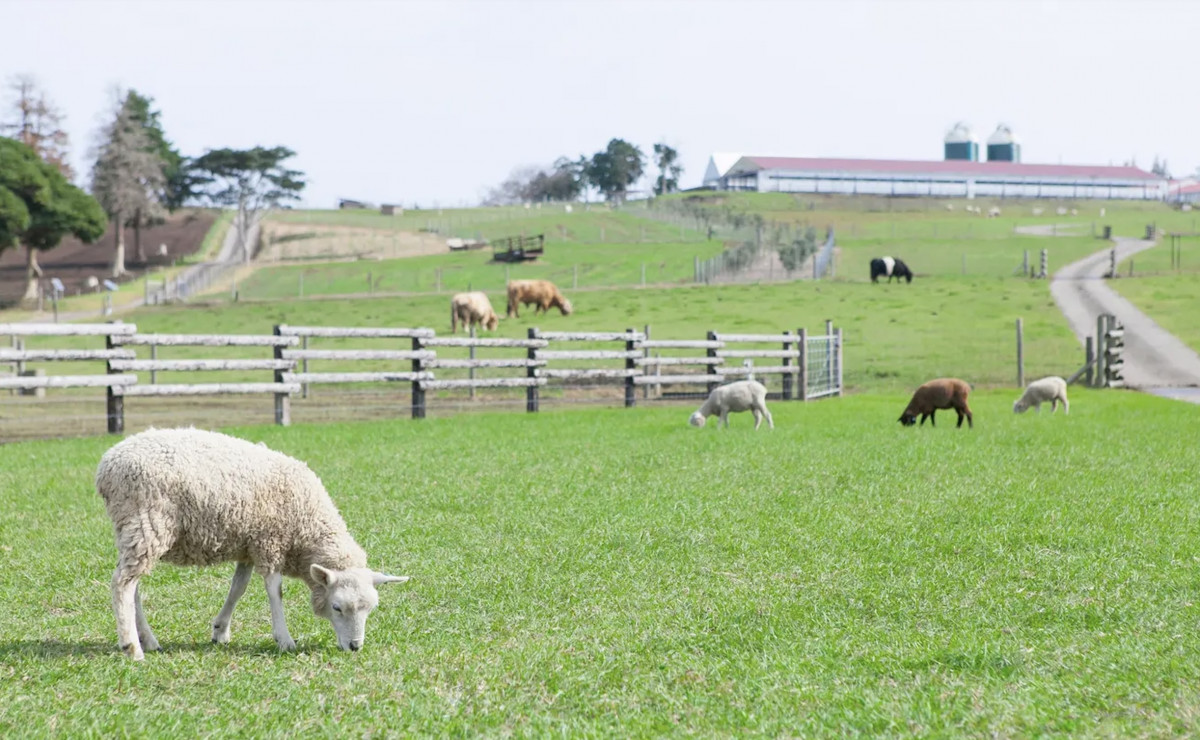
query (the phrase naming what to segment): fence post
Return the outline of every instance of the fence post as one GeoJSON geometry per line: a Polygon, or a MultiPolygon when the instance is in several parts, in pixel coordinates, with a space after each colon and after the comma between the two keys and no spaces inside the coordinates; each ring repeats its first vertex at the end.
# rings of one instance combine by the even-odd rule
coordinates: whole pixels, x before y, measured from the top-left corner
{"type": "MultiPolygon", "coordinates": [[[[714,347],[708,347],[706,350],[706,357],[711,358],[717,358],[717,349],[714,347]]],[[[710,375],[717,375],[716,363],[707,363],[707,373],[710,375]]],[[[707,383],[707,391],[710,395],[716,388],[718,383],[714,380],[707,383]]],[[[716,332],[710,329],[706,336],[707,340],[711,342],[716,341],[716,332]]]]}
{"type": "Polygon", "coordinates": [[[627,371],[636,370],[636,363],[635,359],[631,354],[636,351],[636,342],[634,337],[635,329],[631,327],[627,328],[625,368],[627,372],[625,379],[625,391],[624,404],[627,409],[636,405],[635,384],[635,377],[627,371]]]}
{"type": "MultiPolygon", "coordinates": [[[[290,426],[290,393],[284,392],[275,392],[275,424],[283,426],[290,426]]],[[[284,346],[276,343],[273,347],[273,355],[275,360],[283,360],[284,346]]],[[[274,383],[283,383],[284,369],[275,369],[274,374],[274,383]]],[[[275,325],[273,331],[274,336],[281,336],[281,325],[275,325]]]]}
{"type": "MultiPolygon", "coordinates": [[[[537,385],[530,385],[526,387],[526,411],[533,414],[539,410],[539,389],[537,385]]],[[[530,346],[527,350],[527,359],[529,362],[526,367],[526,377],[529,379],[537,379],[536,367],[533,363],[536,358],[536,349],[530,346]]],[[[534,339],[538,338],[538,329],[535,327],[530,327],[527,332],[528,339],[534,339]]]]}
{"type": "MultiPolygon", "coordinates": [[[[793,379],[790,371],[786,370],[782,376],[782,400],[791,400],[792,384],[793,379]]],[[[792,342],[790,338],[790,331],[785,330],[783,333],[785,337],[782,347],[784,351],[790,350],[792,342]]],[[[784,356],[782,364],[785,368],[791,368],[791,357],[784,356]]]]}
{"type": "Polygon", "coordinates": [[[1091,387],[1094,381],[1093,368],[1092,363],[1095,359],[1094,348],[1094,338],[1089,336],[1085,340],[1085,360],[1086,368],[1085,383],[1087,387],[1091,387]]]}
{"type": "Polygon", "coordinates": [[[1105,374],[1105,344],[1106,314],[1101,314],[1097,317],[1096,338],[1095,348],[1096,352],[1096,370],[1095,387],[1102,387],[1104,382],[1105,374]]]}
{"type": "Polygon", "coordinates": [[[834,354],[833,335],[834,333],[832,320],[827,319],[825,322],[825,330],[827,351],[826,352],[826,363],[825,376],[826,382],[832,384],[834,381],[834,374],[835,370],[834,361],[835,361],[834,354]]]}
{"type": "Polygon", "coordinates": [[[1022,272],[1023,277],[1031,277],[1030,271],[1029,254],[1029,249],[1024,250],[1022,272]]]}
{"type": "MultiPolygon", "coordinates": [[[[469,359],[473,361],[476,359],[476,346],[473,344],[468,347],[469,359]]],[[[476,389],[473,383],[468,388],[469,399],[474,400],[476,396],[476,389]]],[[[476,376],[476,370],[473,364],[468,369],[468,378],[473,381],[476,376]]],[[[469,329],[469,335],[473,340],[476,336],[477,328],[475,324],[470,324],[469,329]]]]}
{"type": "Polygon", "coordinates": [[[836,395],[840,397],[844,394],[843,383],[843,331],[840,327],[835,330],[836,366],[836,375],[837,391],[836,395]]]}
{"type": "MultiPolygon", "coordinates": [[[[650,387],[648,383],[643,386],[643,399],[648,400],[650,396],[650,387]]],[[[644,327],[644,339],[649,340],[651,336],[651,326],[647,323],[644,327]]],[[[645,348],[643,350],[643,358],[648,358],[650,355],[650,350],[645,348]]],[[[644,374],[646,365],[643,363],[643,372],[644,374]]]]}
{"type": "MultiPolygon", "coordinates": [[[[306,400],[309,396],[309,385],[306,381],[302,386],[302,398],[306,400]]],[[[302,373],[307,374],[309,370],[309,361],[307,357],[302,358],[302,373]]],[[[309,337],[305,335],[302,339],[302,349],[307,350],[309,347],[309,337]]]]}
{"type": "Polygon", "coordinates": [[[797,397],[797,400],[807,401],[808,379],[808,366],[807,331],[804,327],[797,330],[799,354],[798,363],[799,367],[797,397]]]}
{"type": "MultiPolygon", "coordinates": [[[[157,344],[152,344],[150,348],[151,356],[152,361],[157,359],[157,344]]],[[[156,370],[150,370],[150,384],[152,385],[156,384],[156,370]]]]}
{"type": "Polygon", "coordinates": [[[697,283],[701,282],[700,277],[700,260],[697,254],[694,258],[694,282],[697,283]]]}
{"type": "MultiPolygon", "coordinates": [[[[106,388],[106,403],[107,431],[111,434],[119,434],[124,432],[123,395],[116,395],[111,385],[106,388]]],[[[105,337],[105,348],[111,350],[115,348],[112,335],[108,333],[105,337]]],[[[116,374],[112,367],[112,360],[106,360],[106,374],[111,375],[116,374]]]]}
{"type": "MultiPolygon", "coordinates": [[[[425,392],[421,385],[420,377],[415,377],[412,382],[411,393],[411,414],[413,419],[425,419],[425,392]]],[[[419,356],[413,356],[411,370],[415,375],[424,372],[423,361],[419,356]]],[[[424,349],[422,338],[418,336],[412,336],[412,352],[417,353],[424,349]]]]}
{"type": "Polygon", "coordinates": [[[1023,322],[1022,318],[1016,318],[1016,338],[1017,360],[1017,384],[1018,388],[1023,388],[1025,384],[1023,345],[1023,322]]]}

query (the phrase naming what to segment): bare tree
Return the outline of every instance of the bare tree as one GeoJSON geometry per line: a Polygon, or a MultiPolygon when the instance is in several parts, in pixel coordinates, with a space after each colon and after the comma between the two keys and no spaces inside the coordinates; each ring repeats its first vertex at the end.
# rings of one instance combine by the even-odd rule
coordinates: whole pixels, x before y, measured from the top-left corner
{"type": "Polygon", "coordinates": [[[19,75],[12,77],[8,86],[14,97],[9,114],[0,124],[0,133],[23,143],[35,151],[40,158],[56,167],[69,180],[73,179],[73,173],[67,161],[69,137],[62,127],[64,116],[49,100],[43,91],[39,90],[34,78],[29,75],[19,75]]]}
{"type": "MultiPolygon", "coordinates": [[[[118,93],[113,118],[98,131],[92,178],[92,191],[110,217],[115,230],[116,249],[113,257],[111,274],[114,278],[125,274],[125,226],[133,220],[155,212],[160,207],[158,197],[165,185],[162,160],[144,126],[127,104],[127,97],[118,93]]],[[[144,261],[144,254],[137,255],[144,261]]]]}

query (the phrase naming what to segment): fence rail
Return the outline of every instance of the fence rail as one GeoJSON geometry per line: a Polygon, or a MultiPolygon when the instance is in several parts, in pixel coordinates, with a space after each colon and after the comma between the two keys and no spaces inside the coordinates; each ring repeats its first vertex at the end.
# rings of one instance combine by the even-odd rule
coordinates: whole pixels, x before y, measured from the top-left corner
{"type": "Polygon", "coordinates": [[[0,324],[0,332],[18,338],[42,336],[45,343],[72,337],[104,339],[105,349],[43,347],[0,350],[0,361],[13,365],[13,375],[0,377],[0,389],[43,395],[47,388],[104,388],[108,432],[124,432],[126,398],[266,395],[275,397],[275,423],[289,425],[293,400],[307,399],[312,385],[410,383],[411,417],[424,418],[429,401],[438,402],[454,391],[501,393],[524,389],[527,411],[538,412],[543,391],[585,388],[624,392],[624,406],[637,406],[635,388],[643,387],[643,398],[665,398],[664,388],[679,386],[669,397],[690,397],[707,392],[728,378],[781,376],[781,399],[805,400],[841,394],[841,332],[827,325],[825,334],[810,336],[806,331],[753,334],[708,332],[705,339],[651,339],[648,332],[542,332],[532,327],[525,338],[438,336],[433,330],[418,328],[310,327],[276,326],[271,334],[139,334],[134,324],[115,323],[88,325],[0,324]],[[97,362],[95,374],[81,374],[73,363],[70,374],[46,375],[43,367],[29,372],[26,362],[97,362]],[[183,382],[157,382],[159,372],[192,374],[214,372],[240,375],[211,382],[191,382],[198,376],[188,375],[183,382]],[[411,341],[409,349],[347,348],[346,343],[399,339],[411,341]],[[159,349],[182,348],[196,357],[158,358],[159,349]],[[239,357],[203,356],[219,348],[242,353],[239,357]],[[312,349],[308,343],[318,340],[337,343],[342,346],[312,349]],[[310,372],[309,362],[328,363],[333,367],[310,372]]]}

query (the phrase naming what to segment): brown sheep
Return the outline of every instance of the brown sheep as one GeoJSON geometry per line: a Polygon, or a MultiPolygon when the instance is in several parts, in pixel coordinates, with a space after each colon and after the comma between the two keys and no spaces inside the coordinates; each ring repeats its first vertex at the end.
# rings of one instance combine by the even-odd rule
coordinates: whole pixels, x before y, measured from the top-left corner
{"type": "Polygon", "coordinates": [[[458,322],[468,329],[473,325],[478,324],[490,331],[494,331],[498,325],[499,319],[485,293],[481,292],[456,293],[452,298],[451,305],[451,311],[452,333],[456,333],[458,322]]]}
{"type": "Polygon", "coordinates": [[[552,282],[544,280],[513,280],[508,283],[507,296],[507,317],[519,317],[519,305],[526,305],[535,304],[535,314],[539,312],[546,312],[553,307],[558,308],[563,315],[569,315],[572,311],[571,303],[552,282]]]}
{"type": "Polygon", "coordinates": [[[973,417],[967,402],[970,386],[965,381],[954,378],[940,378],[925,383],[917,389],[899,420],[905,426],[916,425],[918,414],[922,426],[927,416],[934,427],[936,410],[952,408],[956,410],[958,417],[957,427],[961,427],[965,416],[970,428],[973,428],[973,417]]]}

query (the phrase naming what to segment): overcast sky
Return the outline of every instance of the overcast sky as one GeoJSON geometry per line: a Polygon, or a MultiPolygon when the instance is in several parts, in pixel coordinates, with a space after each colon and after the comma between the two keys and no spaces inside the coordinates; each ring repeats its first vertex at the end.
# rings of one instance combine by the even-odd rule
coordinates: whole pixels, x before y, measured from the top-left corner
{"type": "MultiPolygon", "coordinates": [[[[846,0],[481,0],[426,2],[411,0],[0,0],[0,75],[32,74],[66,115],[76,169],[89,172],[86,154],[113,86],[131,87],[156,99],[167,134],[184,154],[199,155],[208,148],[286,145],[298,152],[294,165],[309,175],[305,204],[329,208],[340,196],[427,206],[472,204],[516,167],[597,152],[613,137],[625,138],[649,153],[654,142],[665,141],[681,152],[684,187],[699,185],[709,154],[717,150],[764,155],[939,159],[943,135],[958,120],[968,121],[984,141],[1000,121],[1014,127],[1027,162],[1117,165],[1132,157],[1147,170],[1156,156],[1165,157],[1176,177],[1200,166],[1195,87],[1200,3],[1193,0],[964,0],[937,2],[846,0]]],[[[12,96],[4,90],[5,118],[12,96]]]]}

